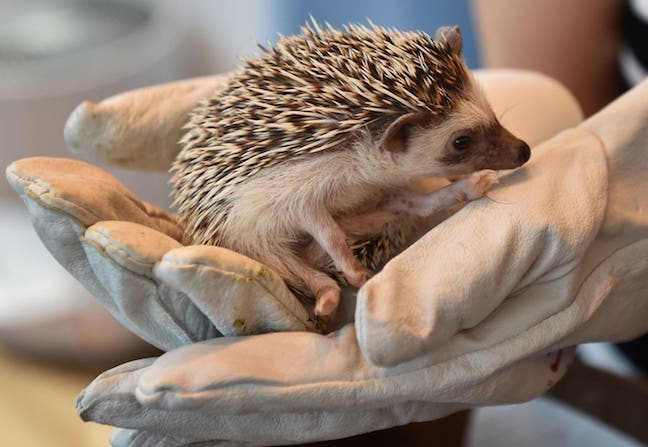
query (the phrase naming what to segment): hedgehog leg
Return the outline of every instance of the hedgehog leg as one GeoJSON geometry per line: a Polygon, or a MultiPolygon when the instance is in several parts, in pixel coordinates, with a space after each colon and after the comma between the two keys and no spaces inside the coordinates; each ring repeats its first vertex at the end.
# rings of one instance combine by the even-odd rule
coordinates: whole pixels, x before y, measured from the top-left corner
{"type": "Polygon", "coordinates": [[[316,283],[312,284],[317,288],[316,299],[316,303],[314,311],[316,316],[326,316],[332,314],[339,304],[341,290],[340,289],[336,282],[326,275],[319,277],[319,274],[317,278],[313,277],[316,283]]]}
{"type": "Polygon", "coordinates": [[[350,244],[367,239],[382,233],[386,225],[399,218],[400,213],[384,209],[379,209],[361,214],[353,215],[347,215],[340,218],[338,223],[343,230],[350,244]]]}
{"type": "Polygon", "coordinates": [[[298,276],[299,281],[303,284],[309,295],[315,296],[315,304],[314,313],[318,316],[326,316],[332,314],[339,304],[341,290],[337,282],[326,274],[318,270],[311,268],[303,263],[300,259],[290,260],[287,267],[291,269],[294,275],[298,276]]]}
{"type": "Polygon", "coordinates": [[[314,313],[318,316],[326,316],[332,314],[339,305],[341,289],[337,282],[332,278],[321,271],[312,268],[306,265],[300,260],[297,259],[293,267],[295,273],[304,284],[311,294],[315,296],[315,304],[314,313]]]}
{"type": "Polygon", "coordinates": [[[462,202],[481,198],[492,186],[498,182],[497,174],[493,171],[489,170],[483,170],[474,173],[451,184],[430,193],[423,193],[411,191],[400,192],[389,199],[385,206],[386,209],[398,212],[404,212],[420,216],[429,216],[437,212],[454,206],[462,202]]]}
{"type": "Polygon", "coordinates": [[[310,266],[307,260],[301,259],[290,251],[279,248],[274,251],[274,256],[265,258],[264,262],[277,271],[283,272],[282,277],[294,287],[300,290],[305,289],[306,294],[315,296],[316,300],[315,311],[315,315],[322,316],[330,315],[338,306],[340,297],[340,288],[336,281],[324,273],[310,266]]]}
{"type": "Polygon", "coordinates": [[[305,231],[309,233],[313,238],[328,254],[332,260],[336,268],[342,272],[350,284],[355,287],[360,287],[369,279],[373,276],[373,272],[361,265],[353,255],[353,253],[348,244],[346,236],[343,230],[328,212],[321,212],[305,220],[305,231]]]}

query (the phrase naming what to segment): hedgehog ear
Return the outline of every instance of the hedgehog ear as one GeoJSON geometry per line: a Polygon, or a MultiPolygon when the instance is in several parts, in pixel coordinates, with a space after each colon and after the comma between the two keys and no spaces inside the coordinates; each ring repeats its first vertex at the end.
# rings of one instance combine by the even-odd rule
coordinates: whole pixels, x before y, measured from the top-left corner
{"type": "Polygon", "coordinates": [[[463,41],[459,26],[444,26],[437,29],[434,39],[440,41],[445,41],[449,46],[452,52],[456,54],[461,54],[463,43],[463,41]]]}
{"type": "Polygon", "coordinates": [[[381,146],[388,151],[395,153],[400,152],[404,152],[407,148],[407,142],[409,135],[409,126],[421,123],[425,119],[425,114],[420,112],[412,112],[401,116],[388,126],[383,135],[381,142],[381,146]]]}

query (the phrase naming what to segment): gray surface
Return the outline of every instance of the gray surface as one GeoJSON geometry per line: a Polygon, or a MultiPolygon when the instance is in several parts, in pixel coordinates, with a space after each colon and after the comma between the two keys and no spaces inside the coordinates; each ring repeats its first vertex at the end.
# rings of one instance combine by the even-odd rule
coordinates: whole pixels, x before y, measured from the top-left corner
{"type": "Polygon", "coordinates": [[[482,408],[472,412],[467,439],[465,447],[492,447],[513,446],[536,447],[556,446],[565,447],[640,447],[645,445],[611,429],[597,421],[552,400],[542,397],[524,404],[482,408]]]}

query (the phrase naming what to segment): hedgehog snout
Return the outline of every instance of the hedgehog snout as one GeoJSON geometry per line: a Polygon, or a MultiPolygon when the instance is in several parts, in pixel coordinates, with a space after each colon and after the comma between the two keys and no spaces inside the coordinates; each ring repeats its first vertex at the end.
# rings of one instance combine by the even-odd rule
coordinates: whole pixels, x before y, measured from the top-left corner
{"type": "Polygon", "coordinates": [[[518,155],[518,159],[520,163],[520,165],[522,165],[528,161],[531,155],[530,147],[529,146],[525,141],[521,141],[519,150],[518,155]]]}
{"type": "Polygon", "coordinates": [[[513,169],[523,165],[530,159],[531,153],[529,145],[524,141],[518,138],[505,128],[500,125],[492,129],[493,135],[490,139],[491,148],[497,148],[495,152],[488,151],[491,157],[485,168],[494,169],[513,169]]]}

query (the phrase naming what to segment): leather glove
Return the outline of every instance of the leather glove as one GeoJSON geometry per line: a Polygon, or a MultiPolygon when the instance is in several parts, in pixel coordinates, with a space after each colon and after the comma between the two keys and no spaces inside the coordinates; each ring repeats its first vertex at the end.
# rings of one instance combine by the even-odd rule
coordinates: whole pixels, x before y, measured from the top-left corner
{"type": "Polygon", "coordinates": [[[306,311],[277,276],[266,267],[248,258],[223,248],[208,246],[181,246],[182,232],[172,215],[135,197],[113,177],[95,166],[74,160],[36,157],[15,162],[7,168],[8,180],[24,200],[32,216],[35,228],[48,249],[62,265],[94,294],[121,323],[148,342],[164,350],[221,335],[233,335],[269,331],[306,330],[313,328],[306,311]]]}
{"type": "MultiPolygon", "coordinates": [[[[279,444],[342,437],[404,423],[432,419],[469,406],[521,401],[541,393],[561,376],[577,342],[604,339],[621,339],[637,335],[646,330],[646,239],[645,174],[648,162],[640,147],[647,137],[641,117],[648,116],[646,83],[589,121],[537,147],[529,166],[503,178],[500,187],[483,200],[470,204],[434,229],[393,261],[360,291],[354,322],[327,336],[304,332],[215,339],[182,347],[159,357],[126,364],[100,375],[78,399],[82,417],[133,429],[116,431],[112,441],[117,445],[181,445],[193,442],[261,444],[279,444]]],[[[140,281],[123,287],[116,268],[89,268],[102,286],[114,275],[115,286],[106,293],[115,304],[114,312],[132,328],[177,345],[218,334],[208,323],[193,325],[210,301],[191,311],[169,299],[163,307],[171,321],[155,321],[155,291],[165,290],[144,268],[138,272],[140,281]],[[187,338],[177,336],[177,326],[202,327],[187,338]],[[124,291],[141,287],[141,293],[124,291]],[[141,285],[153,282],[153,289],[141,285]]],[[[49,170],[36,171],[18,163],[9,168],[9,177],[31,207],[42,236],[68,269],[82,279],[92,261],[50,241],[54,235],[70,234],[69,244],[80,238],[55,219],[41,219],[39,213],[63,214],[58,203],[37,203],[43,191],[61,191],[42,179],[49,170]]],[[[140,250],[136,233],[105,232],[107,240],[123,244],[114,250],[97,248],[97,257],[115,259],[129,248],[133,265],[147,265],[158,271],[159,252],[169,253],[158,233],[174,234],[162,213],[144,205],[137,223],[156,230],[155,253],[140,250]]],[[[123,211],[133,202],[119,203],[115,197],[103,197],[102,207],[123,211]]],[[[75,188],[53,196],[77,203],[75,188]]],[[[183,292],[177,296],[192,304],[191,296],[183,292]]],[[[78,215],[66,220],[80,224],[78,215]]]]}

